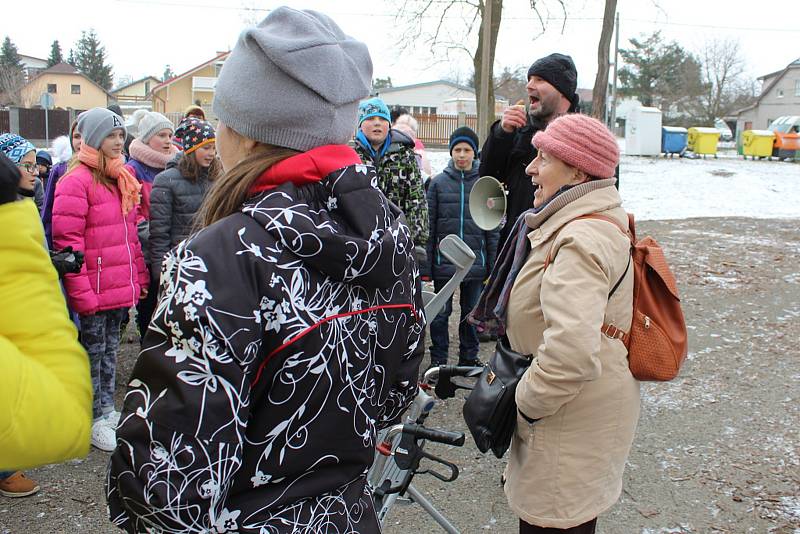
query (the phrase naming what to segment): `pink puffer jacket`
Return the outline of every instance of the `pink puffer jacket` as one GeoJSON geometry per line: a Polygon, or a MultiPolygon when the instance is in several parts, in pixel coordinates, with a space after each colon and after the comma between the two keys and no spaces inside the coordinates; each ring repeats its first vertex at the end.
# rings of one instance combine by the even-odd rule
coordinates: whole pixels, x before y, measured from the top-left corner
{"type": "Polygon", "coordinates": [[[71,308],[83,315],[90,315],[100,311],[134,306],[138,301],[142,287],[148,287],[149,279],[137,234],[136,219],[136,210],[132,210],[125,218],[122,213],[120,194],[116,187],[111,188],[94,182],[91,170],[82,164],[62,178],[57,185],[53,209],[53,243],[57,250],[67,246],[85,253],[85,261],[80,273],[66,275],[64,282],[71,308]]]}

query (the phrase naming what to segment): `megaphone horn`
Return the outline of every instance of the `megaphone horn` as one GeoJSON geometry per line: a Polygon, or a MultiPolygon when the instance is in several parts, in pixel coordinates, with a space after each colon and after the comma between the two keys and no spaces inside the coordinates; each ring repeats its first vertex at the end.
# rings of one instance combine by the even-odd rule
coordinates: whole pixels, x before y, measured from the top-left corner
{"type": "Polygon", "coordinates": [[[491,231],[499,226],[505,214],[506,208],[506,192],[503,186],[496,178],[489,176],[485,176],[478,179],[475,183],[470,193],[469,200],[469,206],[471,215],[477,226],[484,230],[491,231]]]}

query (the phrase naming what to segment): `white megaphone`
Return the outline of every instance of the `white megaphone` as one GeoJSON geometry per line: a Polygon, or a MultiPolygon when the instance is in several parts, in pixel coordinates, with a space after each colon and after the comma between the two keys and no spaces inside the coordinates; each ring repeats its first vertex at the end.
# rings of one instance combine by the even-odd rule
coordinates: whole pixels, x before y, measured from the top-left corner
{"type": "Polygon", "coordinates": [[[499,226],[506,212],[506,192],[502,184],[496,178],[489,176],[483,176],[476,181],[470,193],[469,200],[469,205],[470,213],[477,226],[484,230],[488,231],[493,230],[499,226]]]}

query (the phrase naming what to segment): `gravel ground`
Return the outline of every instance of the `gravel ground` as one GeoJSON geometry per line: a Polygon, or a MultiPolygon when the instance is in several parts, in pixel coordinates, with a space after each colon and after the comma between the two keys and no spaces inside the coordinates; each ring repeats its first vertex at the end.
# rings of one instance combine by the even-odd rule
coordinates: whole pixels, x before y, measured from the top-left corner
{"type": "MultiPolygon", "coordinates": [[[[800,318],[800,240],[796,220],[708,219],[639,222],[639,234],[651,233],[662,243],[677,274],[689,330],[691,353],[680,378],[667,384],[642,384],[643,411],[626,473],[625,490],[618,504],[600,518],[598,528],[600,534],[735,533],[767,533],[800,534],[800,406],[798,402],[800,318]]],[[[34,497],[16,500],[0,498],[0,533],[115,532],[107,521],[102,487],[108,455],[93,449],[86,459],[29,471],[28,475],[41,483],[42,491],[34,497]]],[[[515,532],[517,523],[507,506],[498,481],[505,462],[479,453],[469,438],[463,448],[430,445],[429,450],[461,466],[460,478],[449,485],[424,475],[413,481],[463,532],[515,532]]],[[[390,511],[385,530],[387,534],[441,532],[419,506],[403,499],[390,511]]],[[[438,404],[427,425],[467,431],[460,416],[461,402],[460,397],[438,404]]],[[[124,343],[117,380],[124,385],[133,365],[138,343],[124,343]]],[[[492,348],[488,343],[481,346],[481,358],[487,359],[492,348]]]]}

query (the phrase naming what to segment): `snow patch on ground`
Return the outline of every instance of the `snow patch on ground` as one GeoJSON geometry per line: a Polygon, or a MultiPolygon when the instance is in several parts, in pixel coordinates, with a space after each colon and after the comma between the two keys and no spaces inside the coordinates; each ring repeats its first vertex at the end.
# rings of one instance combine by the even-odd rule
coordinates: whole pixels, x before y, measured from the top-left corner
{"type": "MultiPolygon", "coordinates": [[[[620,190],[626,209],[636,215],[638,220],[658,220],[729,216],[763,218],[800,218],[800,164],[795,163],[760,160],[756,161],[730,157],[694,159],[622,156],[620,167],[620,190]]],[[[442,171],[449,161],[448,151],[428,149],[428,154],[434,175],[442,171]]],[[[743,243],[750,239],[764,239],[764,236],[742,236],[743,243]]]]}

